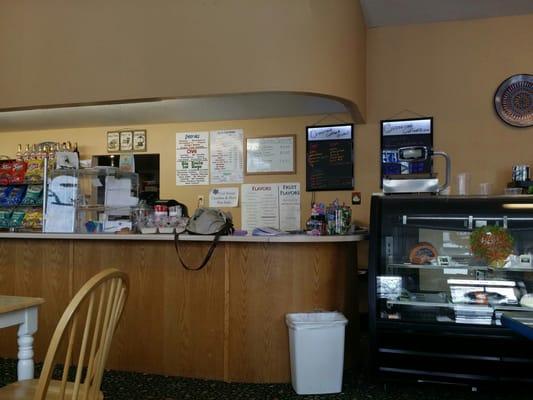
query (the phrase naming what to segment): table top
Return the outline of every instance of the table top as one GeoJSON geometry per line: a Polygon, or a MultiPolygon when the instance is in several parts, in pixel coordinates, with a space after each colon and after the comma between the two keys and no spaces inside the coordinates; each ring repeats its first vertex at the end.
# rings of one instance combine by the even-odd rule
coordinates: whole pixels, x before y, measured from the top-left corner
{"type": "Polygon", "coordinates": [[[16,311],[35,306],[39,305],[44,303],[44,299],[40,298],[30,297],[10,296],[0,295],[0,314],[9,312],[16,311]]]}

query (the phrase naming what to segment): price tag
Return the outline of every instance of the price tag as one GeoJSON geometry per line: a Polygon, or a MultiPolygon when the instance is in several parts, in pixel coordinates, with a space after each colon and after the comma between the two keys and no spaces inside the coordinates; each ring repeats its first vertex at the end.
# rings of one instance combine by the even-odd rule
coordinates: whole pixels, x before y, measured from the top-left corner
{"type": "Polygon", "coordinates": [[[444,268],[443,271],[444,274],[455,275],[468,275],[468,269],[460,268],[444,268]]]}

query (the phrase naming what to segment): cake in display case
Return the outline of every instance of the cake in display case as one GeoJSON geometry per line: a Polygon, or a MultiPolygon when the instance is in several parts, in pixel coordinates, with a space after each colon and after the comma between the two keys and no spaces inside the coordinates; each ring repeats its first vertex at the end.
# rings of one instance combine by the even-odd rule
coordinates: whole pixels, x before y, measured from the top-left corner
{"type": "Polygon", "coordinates": [[[381,377],[465,383],[514,381],[533,382],[533,370],[523,366],[533,362],[533,345],[501,325],[502,314],[511,313],[526,316],[533,315],[532,301],[533,293],[533,196],[483,197],[455,196],[376,195],[372,198],[371,215],[371,242],[369,266],[369,294],[370,336],[374,371],[381,377]]]}

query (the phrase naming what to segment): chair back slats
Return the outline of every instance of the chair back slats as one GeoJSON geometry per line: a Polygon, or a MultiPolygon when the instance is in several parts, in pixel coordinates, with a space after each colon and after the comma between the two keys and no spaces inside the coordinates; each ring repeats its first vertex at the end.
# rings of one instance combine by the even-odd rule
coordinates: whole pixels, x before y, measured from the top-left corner
{"type": "Polygon", "coordinates": [[[67,381],[68,377],[68,373],[72,356],[74,341],[76,333],[78,314],[75,314],[71,323],[70,327],[70,331],[68,344],[67,351],[65,358],[64,366],[62,376],[60,391],[60,400],[64,400],[64,395],[67,381]]]}
{"type": "MultiPolygon", "coordinates": [[[[87,340],[88,339],[91,327],[91,321],[94,302],[94,292],[90,294],[88,310],[87,312],[85,325],[79,357],[77,365],[76,375],[74,383],[73,396],[72,394],[73,399],[78,397],[80,381],[81,381],[82,369],[80,366],[84,365],[87,340]]],[[[60,394],[63,395],[63,393],[60,394]]]]}
{"type": "Polygon", "coordinates": [[[56,328],[51,341],[37,386],[34,400],[45,400],[49,391],[54,391],[54,398],[62,400],[91,400],[99,398],[104,369],[111,346],[111,341],[123,311],[128,292],[128,279],[125,274],[115,269],[110,269],[99,273],[90,279],[78,292],[67,307],[56,328]],[[65,340],[67,346],[61,381],[51,387],[50,382],[55,367],[59,349],[65,340]],[[69,374],[71,368],[75,368],[75,373],[69,374]],[[73,382],[69,382],[69,376],[74,376],[73,382]]]}
{"type": "Polygon", "coordinates": [[[111,346],[111,339],[121,314],[121,310],[123,309],[126,293],[124,287],[117,285],[115,291],[113,298],[114,300],[110,311],[107,329],[102,331],[102,336],[101,347],[102,351],[98,360],[98,367],[95,373],[95,379],[93,385],[94,388],[99,388],[102,380],[106,360],[111,346]]]}
{"type": "Polygon", "coordinates": [[[101,322],[102,313],[104,300],[105,290],[100,290],[100,297],[98,303],[98,308],[96,317],[95,322],[94,333],[92,339],[91,347],[89,355],[89,359],[86,376],[86,383],[83,395],[83,398],[87,398],[88,394],[88,390],[90,386],[89,382],[92,382],[93,378],[93,373],[95,362],[95,357],[98,340],[98,336],[100,332],[101,322]]]}

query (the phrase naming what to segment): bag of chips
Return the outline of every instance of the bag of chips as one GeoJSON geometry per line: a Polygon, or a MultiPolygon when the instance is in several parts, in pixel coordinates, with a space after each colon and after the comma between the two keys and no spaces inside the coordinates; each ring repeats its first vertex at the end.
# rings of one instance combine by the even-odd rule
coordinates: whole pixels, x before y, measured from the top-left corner
{"type": "Polygon", "coordinates": [[[21,203],[21,205],[28,206],[38,205],[42,205],[42,198],[43,186],[41,185],[29,185],[27,188],[25,195],[21,203]]]}
{"type": "Polygon", "coordinates": [[[0,229],[4,228],[4,229],[9,227],[9,225],[11,217],[11,210],[0,210],[0,229]]]}
{"type": "Polygon", "coordinates": [[[24,219],[25,213],[24,211],[13,211],[13,212],[10,219],[9,226],[13,228],[17,228],[21,226],[24,219]]]}
{"type": "Polygon", "coordinates": [[[43,160],[37,159],[32,159],[27,162],[27,168],[25,174],[25,180],[28,182],[42,182],[44,174],[44,164],[43,160]]]}
{"type": "Polygon", "coordinates": [[[43,217],[42,211],[37,209],[35,209],[25,213],[22,225],[24,229],[28,229],[35,230],[42,229],[42,225],[43,217]]]}
{"type": "Polygon", "coordinates": [[[10,162],[0,162],[0,185],[7,185],[11,182],[12,170],[12,166],[13,162],[9,161],[10,162]]]}
{"type": "Polygon", "coordinates": [[[7,203],[9,196],[10,193],[13,188],[14,187],[3,186],[5,187],[0,187],[0,206],[7,206],[7,203]]]}
{"type": "MultiPolygon", "coordinates": [[[[27,166],[26,162],[21,161],[17,161],[12,163],[12,166],[11,179],[10,183],[15,183],[17,184],[24,183],[26,172],[27,166]]],[[[41,161],[43,160],[38,160],[41,161]]]]}
{"type": "Polygon", "coordinates": [[[14,186],[16,187],[11,187],[11,189],[5,199],[0,199],[0,205],[11,207],[18,206],[21,202],[24,196],[26,190],[26,186],[14,186]]]}

